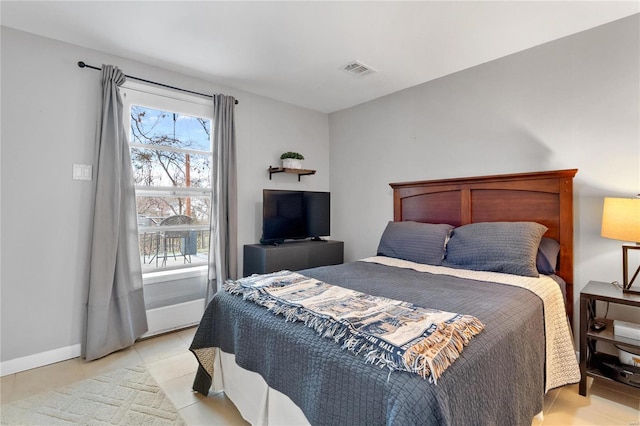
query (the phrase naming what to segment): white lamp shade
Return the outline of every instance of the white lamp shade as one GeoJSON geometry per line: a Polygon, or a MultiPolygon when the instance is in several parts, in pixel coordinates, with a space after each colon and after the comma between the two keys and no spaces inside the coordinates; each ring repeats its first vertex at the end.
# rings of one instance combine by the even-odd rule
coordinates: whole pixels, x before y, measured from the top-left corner
{"type": "Polygon", "coordinates": [[[601,236],[622,241],[635,242],[640,242],[640,198],[630,199],[632,198],[605,198],[604,203],[601,232],[601,236]]]}

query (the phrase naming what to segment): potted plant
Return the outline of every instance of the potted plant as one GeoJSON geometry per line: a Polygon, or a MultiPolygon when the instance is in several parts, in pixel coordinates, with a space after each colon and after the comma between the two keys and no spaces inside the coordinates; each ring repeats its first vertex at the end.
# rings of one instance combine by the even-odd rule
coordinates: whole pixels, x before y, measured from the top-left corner
{"type": "Polygon", "coordinates": [[[296,152],[289,151],[282,154],[280,158],[282,161],[282,168],[302,169],[302,160],[304,160],[304,156],[296,152]]]}

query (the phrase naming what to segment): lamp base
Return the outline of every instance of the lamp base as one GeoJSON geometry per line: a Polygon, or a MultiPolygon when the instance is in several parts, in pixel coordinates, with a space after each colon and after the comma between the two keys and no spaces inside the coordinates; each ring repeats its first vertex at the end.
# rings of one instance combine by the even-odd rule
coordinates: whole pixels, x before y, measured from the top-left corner
{"type": "Polygon", "coordinates": [[[640,290],[636,289],[632,289],[632,285],[636,278],[640,272],[640,265],[635,272],[629,281],[628,266],[628,250],[640,250],[640,245],[630,246],[622,245],[623,253],[623,293],[640,294],[640,290]]]}
{"type": "Polygon", "coordinates": [[[640,290],[635,290],[637,289],[633,288],[629,287],[631,288],[622,289],[623,293],[630,294],[635,294],[640,295],[640,290]]]}

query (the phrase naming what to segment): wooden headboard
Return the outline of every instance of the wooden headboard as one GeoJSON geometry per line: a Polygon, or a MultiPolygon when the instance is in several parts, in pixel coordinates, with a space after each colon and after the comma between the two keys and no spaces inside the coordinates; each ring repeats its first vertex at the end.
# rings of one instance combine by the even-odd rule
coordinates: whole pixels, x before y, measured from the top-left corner
{"type": "Polygon", "coordinates": [[[394,221],[413,221],[429,223],[446,223],[457,226],[478,222],[513,221],[530,221],[539,223],[549,228],[544,236],[556,239],[561,245],[557,273],[566,283],[566,307],[569,320],[573,320],[573,179],[578,169],[499,175],[397,183],[390,183],[394,193],[394,221]]]}

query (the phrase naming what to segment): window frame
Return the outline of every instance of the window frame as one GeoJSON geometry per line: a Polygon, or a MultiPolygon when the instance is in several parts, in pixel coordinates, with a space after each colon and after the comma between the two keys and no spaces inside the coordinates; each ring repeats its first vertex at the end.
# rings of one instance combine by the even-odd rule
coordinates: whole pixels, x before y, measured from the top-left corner
{"type": "MultiPolygon", "coordinates": [[[[131,143],[130,136],[131,106],[139,106],[206,119],[211,122],[209,151],[196,150],[170,147],[162,147],[162,150],[181,153],[199,155],[209,155],[213,161],[213,111],[211,99],[202,96],[171,91],[163,88],[131,81],[127,81],[120,87],[120,91],[123,105],[123,120],[126,125],[129,148],[148,149],[158,149],[150,145],[135,143],[131,143]]],[[[155,187],[144,185],[135,185],[135,193],[136,199],[140,196],[207,198],[212,199],[213,187],[206,188],[198,187],[155,187]]],[[[201,265],[192,266],[188,264],[178,267],[157,267],[154,271],[144,272],[142,276],[146,276],[192,270],[203,269],[201,265]]],[[[173,225],[161,227],[162,231],[210,231],[210,224],[190,224],[188,225],[173,225]]],[[[138,239],[142,234],[158,231],[158,226],[146,226],[138,225],[138,239]]],[[[211,220],[213,211],[209,211],[209,219],[211,220]]]]}

